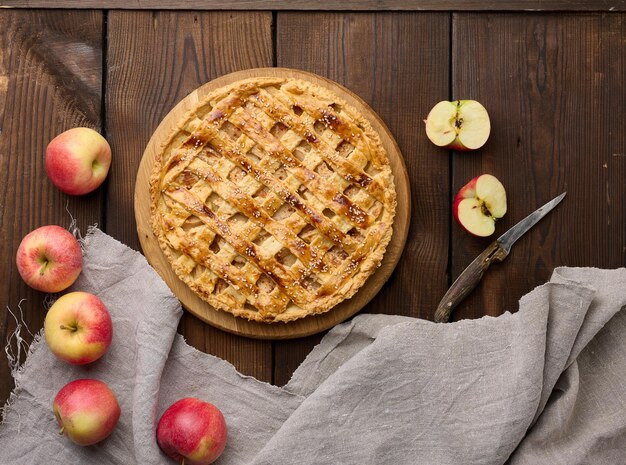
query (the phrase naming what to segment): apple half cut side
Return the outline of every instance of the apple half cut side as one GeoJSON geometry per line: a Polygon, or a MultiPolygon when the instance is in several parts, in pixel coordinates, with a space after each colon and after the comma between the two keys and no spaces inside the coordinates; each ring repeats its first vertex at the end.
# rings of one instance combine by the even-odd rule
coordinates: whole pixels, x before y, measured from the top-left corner
{"type": "Polygon", "coordinates": [[[437,146],[463,151],[474,150],[484,146],[490,134],[490,123],[489,116],[483,105],[473,100],[458,100],[456,101],[441,101],[432,108],[425,121],[427,137],[437,146]]]}
{"type": "Polygon", "coordinates": [[[473,179],[460,190],[456,196],[453,207],[454,217],[463,229],[476,236],[485,237],[492,235],[495,231],[495,221],[505,215],[507,208],[506,191],[501,182],[495,177],[488,174],[484,174],[473,179]]]}

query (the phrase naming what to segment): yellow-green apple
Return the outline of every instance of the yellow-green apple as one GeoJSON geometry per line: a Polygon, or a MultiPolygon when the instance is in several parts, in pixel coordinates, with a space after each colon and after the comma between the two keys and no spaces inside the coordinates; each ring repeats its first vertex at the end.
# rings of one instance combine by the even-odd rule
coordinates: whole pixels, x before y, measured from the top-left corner
{"type": "Polygon", "coordinates": [[[505,188],[497,178],[489,174],[484,174],[474,178],[459,191],[454,199],[453,210],[454,216],[458,223],[467,231],[475,235],[485,237],[491,235],[495,230],[495,221],[507,212],[507,204],[505,188]]]}
{"type": "Polygon", "coordinates": [[[70,232],[59,226],[50,225],[41,227],[27,234],[22,240],[18,248],[16,256],[16,263],[18,271],[25,282],[31,287],[40,291],[51,293],[59,292],[67,288],[74,283],[82,270],[82,253],[79,243],[70,232]]]}
{"type": "Polygon", "coordinates": [[[53,411],[60,429],[60,434],[66,434],[71,441],[82,446],[91,445],[101,441],[110,435],[119,420],[121,412],[118,402],[113,392],[104,382],[94,379],[77,379],[65,385],[57,394],[53,402],[53,411]]]}
{"type": "Polygon", "coordinates": [[[215,461],[221,454],[226,446],[227,436],[227,427],[223,416],[220,410],[212,404],[195,398],[183,398],[171,405],[160,418],[157,428],[157,442],[165,454],[177,461],[189,465],[207,465],[215,461]]]}
{"type": "Polygon", "coordinates": [[[490,135],[490,121],[487,111],[479,102],[472,100],[458,100],[453,102],[447,101],[441,101],[434,106],[425,120],[427,137],[437,146],[463,151],[478,149],[484,145],[490,135]]]}
{"type": "Polygon", "coordinates": [[[67,194],[74,195],[81,195],[91,192],[101,185],[107,176],[111,162],[111,149],[107,141],[97,132],[89,128],[79,127],[65,131],[54,138],[47,147],[45,157],[46,171],[49,178],[57,188],[67,194]]]}
{"type": "Polygon", "coordinates": [[[75,365],[90,363],[100,358],[108,349],[111,343],[113,330],[111,317],[103,302],[95,295],[85,292],[71,292],[59,298],[48,311],[44,323],[44,333],[46,341],[51,351],[59,358],[75,365]]]}

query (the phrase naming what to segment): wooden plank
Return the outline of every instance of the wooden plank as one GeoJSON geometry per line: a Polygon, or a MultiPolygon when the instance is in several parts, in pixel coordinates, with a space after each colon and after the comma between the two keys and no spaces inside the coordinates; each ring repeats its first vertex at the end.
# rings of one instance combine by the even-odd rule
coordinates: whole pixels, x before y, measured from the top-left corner
{"type": "MultiPolygon", "coordinates": [[[[449,220],[449,185],[448,156],[437,153],[425,136],[422,120],[434,103],[448,97],[449,29],[449,13],[378,13],[374,14],[352,13],[279,13],[277,24],[277,61],[279,66],[293,67],[314,72],[343,84],[370,104],[386,123],[398,142],[406,163],[412,190],[412,223],[404,253],[394,273],[383,289],[366,307],[367,311],[379,313],[385,312],[429,318],[447,287],[447,263],[449,220]],[[316,45],[303,48],[303,43],[316,45]]],[[[287,382],[293,371],[318,340],[318,336],[296,341],[276,343],[275,381],[278,385],[287,382]]]]}
{"type": "MultiPolygon", "coordinates": [[[[71,197],[59,192],[45,176],[44,153],[48,142],[60,132],[75,126],[87,126],[100,130],[102,59],[102,13],[98,11],[59,12],[55,11],[3,11],[0,15],[0,241],[0,262],[4,264],[0,270],[0,340],[4,341],[15,328],[15,323],[7,308],[18,314],[18,304],[21,299],[26,299],[21,306],[25,323],[33,334],[42,328],[45,313],[43,306],[44,294],[28,288],[21,279],[15,267],[15,254],[22,238],[33,229],[48,224],[56,224],[66,227],[70,224],[69,210],[78,221],[78,225],[84,232],[87,226],[101,220],[102,190],[83,197],[71,197]]],[[[13,386],[4,349],[0,354],[0,404],[4,404],[13,386]]],[[[24,329],[21,334],[30,342],[30,337],[24,329]]]]}
{"type": "Polygon", "coordinates": [[[23,8],[95,8],[118,9],[158,9],[231,10],[329,10],[394,11],[459,11],[468,10],[499,11],[626,11],[626,0],[445,0],[339,0],[332,2],[313,2],[306,0],[141,0],[107,0],[103,1],[89,0],[1,0],[0,7],[23,8]]]}
{"type": "MultiPolygon", "coordinates": [[[[147,142],[160,121],[179,101],[198,86],[220,75],[244,68],[272,66],[271,13],[213,12],[137,12],[111,11],[108,20],[108,34],[106,116],[107,133],[116,160],[111,172],[107,204],[107,233],[140,251],[133,210],[133,194],[138,165],[147,142]]],[[[199,349],[227,359],[242,372],[267,381],[271,380],[272,350],[270,342],[250,341],[227,334],[211,327],[186,313],[179,328],[189,343],[199,349]]]]}
{"type": "MultiPolygon", "coordinates": [[[[626,265],[626,135],[623,124],[626,108],[624,81],[626,55],[626,19],[625,15],[501,14],[480,15],[459,13],[453,16],[453,98],[471,98],[481,101],[491,114],[492,134],[484,148],[476,153],[459,153],[454,156],[453,191],[475,176],[487,171],[499,177],[507,189],[509,211],[497,226],[496,237],[539,206],[564,191],[569,192],[562,204],[517,243],[506,261],[491,268],[478,289],[456,312],[456,318],[496,315],[505,310],[516,311],[518,298],[549,278],[554,267],[561,265],[580,266],[617,267],[626,265]]],[[[453,228],[452,257],[454,277],[490,242],[466,235],[455,224],[453,228]]]]}

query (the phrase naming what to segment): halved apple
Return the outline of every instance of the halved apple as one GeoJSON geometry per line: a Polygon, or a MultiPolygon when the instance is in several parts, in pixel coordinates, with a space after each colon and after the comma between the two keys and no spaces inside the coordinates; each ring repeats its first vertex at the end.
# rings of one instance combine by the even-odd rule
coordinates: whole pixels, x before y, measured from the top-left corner
{"type": "Polygon", "coordinates": [[[472,100],[458,100],[453,102],[447,101],[441,101],[432,108],[425,121],[427,137],[437,146],[464,151],[478,149],[485,144],[490,134],[490,123],[489,116],[485,108],[479,102],[472,100]]]}
{"type": "Polygon", "coordinates": [[[494,233],[496,220],[504,216],[507,210],[507,204],[505,188],[497,178],[489,174],[484,174],[474,178],[462,188],[456,195],[453,207],[453,213],[456,220],[466,231],[477,236],[486,237],[494,233]]]}

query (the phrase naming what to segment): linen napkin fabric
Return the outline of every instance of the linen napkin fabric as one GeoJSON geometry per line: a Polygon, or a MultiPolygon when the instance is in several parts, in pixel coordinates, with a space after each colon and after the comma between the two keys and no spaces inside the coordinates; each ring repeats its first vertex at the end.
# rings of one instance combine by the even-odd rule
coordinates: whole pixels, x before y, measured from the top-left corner
{"type": "Polygon", "coordinates": [[[626,464],[626,311],[626,269],[557,268],[550,282],[523,296],[517,313],[442,324],[407,317],[384,315],[360,315],[328,332],[282,389],[240,374],[229,363],[191,348],[175,330],[182,313],[180,304],[143,256],[96,229],[86,236],[83,272],[71,290],[89,291],[101,297],[113,318],[114,334],[110,351],[95,363],[77,368],[55,358],[39,333],[32,345],[26,361],[16,374],[16,389],[5,407],[0,432],[0,464],[174,464],[157,448],[155,430],[158,418],[172,402],[191,395],[213,403],[224,413],[229,431],[228,445],[216,465],[263,464],[551,464],[626,464]],[[116,394],[122,410],[120,422],[110,437],[94,446],[80,448],[59,434],[51,405],[58,390],[71,380],[88,377],[105,381],[116,394]]]}

